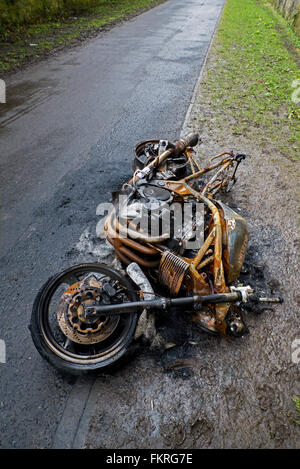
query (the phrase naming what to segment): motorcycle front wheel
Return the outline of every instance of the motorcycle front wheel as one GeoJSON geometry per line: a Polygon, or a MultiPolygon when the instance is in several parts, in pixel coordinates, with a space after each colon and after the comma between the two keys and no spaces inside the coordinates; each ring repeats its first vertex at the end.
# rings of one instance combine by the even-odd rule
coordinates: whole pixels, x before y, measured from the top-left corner
{"type": "Polygon", "coordinates": [[[74,266],[63,271],[51,277],[42,287],[38,293],[34,302],[29,329],[35,346],[41,356],[60,371],[76,375],[99,371],[112,366],[127,354],[134,335],[139,314],[135,311],[117,315],[117,309],[114,315],[98,317],[94,319],[84,315],[84,305],[119,303],[125,301],[136,301],[137,296],[130,282],[118,272],[102,264],[96,263],[88,263],[74,266]]]}

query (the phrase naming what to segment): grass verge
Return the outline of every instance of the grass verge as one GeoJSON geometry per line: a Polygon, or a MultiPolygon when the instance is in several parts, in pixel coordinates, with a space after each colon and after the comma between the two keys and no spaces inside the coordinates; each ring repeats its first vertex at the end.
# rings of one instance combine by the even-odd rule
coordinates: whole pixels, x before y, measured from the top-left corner
{"type": "Polygon", "coordinates": [[[55,20],[36,24],[29,26],[21,26],[17,27],[6,35],[5,39],[2,39],[0,43],[0,75],[3,77],[19,68],[25,64],[31,62],[59,49],[82,42],[83,40],[100,32],[123,20],[128,19],[167,0],[110,0],[109,2],[105,1],[99,3],[99,5],[77,16],[74,16],[63,19],[59,18],[55,20]]]}
{"type": "MultiPolygon", "coordinates": [[[[300,115],[300,74],[299,70],[300,58],[300,40],[286,21],[264,0],[227,0],[211,52],[206,74],[201,85],[203,104],[209,104],[214,117],[213,124],[216,131],[224,132],[230,124],[230,134],[247,136],[261,146],[268,144],[278,153],[293,160],[299,159],[300,115]]],[[[198,115],[198,123],[207,125],[207,116],[198,115]]]]}
{"type": "Polygon", "coordinates": [[[293,401],[295,405],[297,413],[297,419],[296,417],[295,421],[299,426],[300,424],[300,398],[299,398],[295,396],[293,399],[293,401]]]}

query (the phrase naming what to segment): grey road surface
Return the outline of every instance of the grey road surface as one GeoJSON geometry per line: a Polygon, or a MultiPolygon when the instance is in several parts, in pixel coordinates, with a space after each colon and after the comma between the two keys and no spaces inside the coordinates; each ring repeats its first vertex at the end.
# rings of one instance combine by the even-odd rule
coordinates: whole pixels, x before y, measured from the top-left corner
{"type": "Polygon", "coordinates": [[[131,172],[131,160],[136,143],[147,138],[166,138],[171,140],[179,137],[192,94],[223,6],[224,0],[171,0],[71,50],[66,51],[14,75],[7,80],[7,105],[0,104],[1,239],[0,258],[1,293],[0,312],[0,344],[6,348],[0,357],[0,448],[35,448],[72,447],[79,438],[76,432],[89,392],[89,381],[83,382],[62,376],[39,356],[32,343],[28,328],[33,300],[42,283],[51,275],[77,261],[76,245],[84,229],[95,230],[97,205],[108,200],[110,192],[119,188],[131,172]]]}

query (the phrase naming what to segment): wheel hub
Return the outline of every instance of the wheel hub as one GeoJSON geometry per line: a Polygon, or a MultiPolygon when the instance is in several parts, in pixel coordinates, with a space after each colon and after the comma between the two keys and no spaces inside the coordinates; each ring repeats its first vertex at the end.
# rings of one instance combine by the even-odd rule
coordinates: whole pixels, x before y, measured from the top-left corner
{"type": "Polygon", "coordinates": [[[94,316],[91,314],[87,315],[85,311],[85,306],[89,306],[97,304],[103,304],[103,285],[101,281],[93,279],[89,279],[84,281],[73,284],[63,294],[59,302],[57,312],[57,318],[60,329],[67,338],[74,342],[82,344],[92,344],[100,342],[107,338],[114,331],[118,324],[119,320],[119,316],[94,316]]]}

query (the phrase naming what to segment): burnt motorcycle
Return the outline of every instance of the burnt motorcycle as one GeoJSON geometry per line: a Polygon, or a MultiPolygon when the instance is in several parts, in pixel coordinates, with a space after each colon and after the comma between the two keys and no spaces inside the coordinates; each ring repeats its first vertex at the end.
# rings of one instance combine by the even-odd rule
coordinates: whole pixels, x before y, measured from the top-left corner
{"type": "Polygon", "coordinates": [[[239,153],[224,152],[211,158],[207,166],[200,166],[193,149],[199,142],[198,134],[190,134],[173,143],[166,140],[150,140],[139,143],[136,147],[133,162],[133,175],[114,196],[114,207],[108,215],[104,226],[105,236],[122,265],[122,272],[100,263],[79,264],[53,276],[43,285],[34,302],[30,326],[33,341],[40,354],[59,370],[74,374],[78,374],[102,370],[113,365],[126,355],[136,337],[140,321],[152,320],[163,310],[171,311],[178,308],[203,330],[224,337],[244,335],[247,330],[239,306],[249,301],[280,302],[280,298],[257,298],[251,286],[235,286],[243,265],[247,249],[249,230],[246,220],[215,196],[219,193],[229,191],[235,183],[237,168],[247,155],[239,153]]]}

